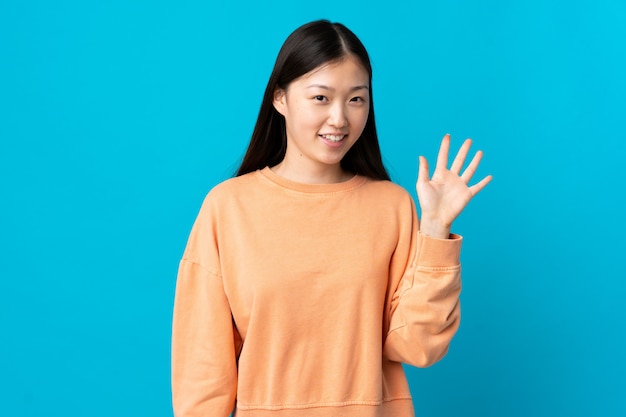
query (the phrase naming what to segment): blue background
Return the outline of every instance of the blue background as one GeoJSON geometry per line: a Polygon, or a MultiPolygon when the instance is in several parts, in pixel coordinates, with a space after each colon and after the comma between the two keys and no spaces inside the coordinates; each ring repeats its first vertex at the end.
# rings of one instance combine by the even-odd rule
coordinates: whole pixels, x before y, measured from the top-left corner
{"type": "Polygon", "coordinates": [[[344,23],[360,36],[372,56],[377,120],[385,160],[394,179],[413,193],[418,153],[434,161],[440,137],[450,131],[455,146],[470,135],[486,154],[479,175],[494,174],[494,181],[472,202],[453,227],[464,236],[463,323],[446,359],[427,370],[407,369],[419,416],[626,416],[625,338],[624,207],[626,192],[623,181],[626,101],[626,7],[624,1],[508,1],[368,2],[358,1],[211,3],[196,1],[100,1],[1,1],[0,8],[0,414],[10,416],[171,416],[169,377],[170,326],[176,271],[189,231],[206,191],[233,173],[249,139],[273,61],[285,37],[300,24],[321,17],[344,23]]]}

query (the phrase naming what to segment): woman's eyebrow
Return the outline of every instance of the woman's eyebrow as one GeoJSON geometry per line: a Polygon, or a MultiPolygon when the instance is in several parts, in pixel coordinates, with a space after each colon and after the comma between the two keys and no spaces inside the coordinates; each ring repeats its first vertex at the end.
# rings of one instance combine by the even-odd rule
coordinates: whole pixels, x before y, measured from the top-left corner
{"type": "MultiPolygon", "coordinates": [[[[336,90],[332,87],[320,84],[313,84],[306,87],[307,89],[310,88],[318,88],[327,90],[331,91],[335,91],[336,90]]],[[[365,85],[360,85],[350,88],[350,91],[354,91],[364,89],[369,90],[369,86],[365,85]]]]}

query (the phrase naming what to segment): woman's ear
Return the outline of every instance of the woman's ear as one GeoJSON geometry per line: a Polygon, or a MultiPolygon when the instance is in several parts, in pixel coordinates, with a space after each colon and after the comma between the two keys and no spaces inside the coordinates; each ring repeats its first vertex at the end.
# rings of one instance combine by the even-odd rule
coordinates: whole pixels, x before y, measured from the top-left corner
{"type": "Polygon", "coordinates": [[[273,101],[273,105],[276,110],[282,115],[285,116],[286,102],[286,95],[284,90],[279,88],[277,88],[274,93],[273,101]]]}

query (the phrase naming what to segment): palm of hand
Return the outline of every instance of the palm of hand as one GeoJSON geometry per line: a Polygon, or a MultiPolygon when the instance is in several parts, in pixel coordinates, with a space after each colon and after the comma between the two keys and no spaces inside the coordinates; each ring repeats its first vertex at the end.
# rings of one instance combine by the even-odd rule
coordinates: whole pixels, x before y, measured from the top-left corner
{"type": "Polygon", "coordinates": [[[427,161],[424,157],[420,157],[420,164],[416,189],[422,213],[422,222],[434,222],[445,228],[449,229],[452,223],[467,205],[471,199],[491,181],[492,177],[489,175],[473,186],[469,186],[469,182],[476,171],[482,157],[482,152],[478,150],[465,170],[461,172],[471,145],[471,140],[467,139],[461,147],[449,169],[447,168],[450,143],[450,135],[445,135],[442,141],[438,156],[435,170],[433,176],[429,178],[427,161]]]}

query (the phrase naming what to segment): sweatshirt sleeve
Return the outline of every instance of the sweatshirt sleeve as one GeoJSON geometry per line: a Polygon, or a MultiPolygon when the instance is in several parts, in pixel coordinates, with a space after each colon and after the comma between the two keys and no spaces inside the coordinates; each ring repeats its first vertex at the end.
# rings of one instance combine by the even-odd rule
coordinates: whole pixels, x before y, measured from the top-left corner
{"type": "Polygon", "coordinates": [[[212,225],[210,209],[206,201],[193,227],[179,270],[176,286],[172,331],[172,400],[175,417],[202,417],[207,416],[228,417],[234,409],[237,389],[237,352],[241,341],[234,326],[231,312],[220,272],[219,259],[214,229],[212,225]]]}
{"type": "Polygon", "coordinates": [[[460,317],[460,305],[459,298],[461,287],[460,249],[462,240],[461,236],[452,234],[449,239],[437,239],[418,233],[417,217],[414,213],[411,228],[411,241],[409,253],[413,254],[395,291],[392,296],[389,308],[388,330],[384,346],[385,358],[419,367],[427,367],[438,361],[447,353],[450,342],[459,327],[460,317]]]}

